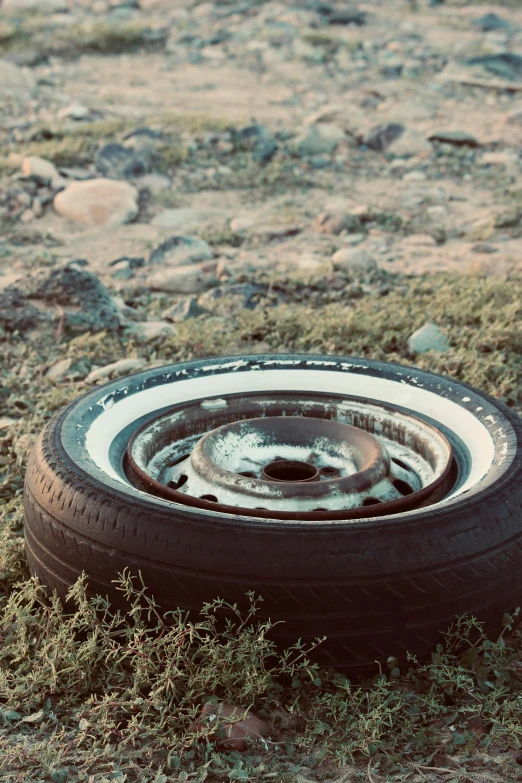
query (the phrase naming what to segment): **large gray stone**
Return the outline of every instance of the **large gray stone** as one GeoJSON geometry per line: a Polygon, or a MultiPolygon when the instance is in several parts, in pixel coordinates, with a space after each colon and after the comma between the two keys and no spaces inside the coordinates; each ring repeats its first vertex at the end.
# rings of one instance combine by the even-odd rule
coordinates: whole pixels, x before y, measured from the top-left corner
{"type": "Polygon", "coordinates": [[[185,265],[172,268],[164,269],[158,271],[150,275],[146,280],[146,284],[152,289],[175,293],[193,294],[202,292],[206,290],[208,286],[208,277],[198,265],[185,265]]]}
{"type": "Polygon", "coordinates": [[[449,342],[447,336],[440,330],[438,326],[432,323],[428,323],[415,331],[408,340],[408,349],[411,354],[422,354],[430,350],[441,352],[446,352],[449,347],[449,342]]]}
{"type": "Polygon", "coordinates": [[[296,137],[291,145],[292,150],[299,156],[304,157],[325,154],[331,154],[335,149],[346,137],[343,129],[339,126],[333,123],[319,123],[308,126],[298,137],[296,137]]]}
{"type": "Polygon", "coordinates": [[[20,279],[0,293],[0,324],[9,329],[30,330],[58,321],[63,329],[75,332],[89,330],[94,331],[119,329],[121,322],[120,317],[108,291],[94,274],[71,263],[66,265],[40,271],[20,279]]]}

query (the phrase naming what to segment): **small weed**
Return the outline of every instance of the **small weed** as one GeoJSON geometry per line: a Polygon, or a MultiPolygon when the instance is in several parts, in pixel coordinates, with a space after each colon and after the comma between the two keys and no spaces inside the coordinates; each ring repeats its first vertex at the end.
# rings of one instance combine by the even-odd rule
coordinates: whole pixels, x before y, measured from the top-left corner
{"type": "Polygon", "coordinates": [[[214,247],[226,245],[226,246],[239,247],[245,242],[245,237],[241,234],[232,230],[228,227],[221,228],[215,228],[201,231],[199,234],[200,238],[204,239],[208,244],[214,247]]]}

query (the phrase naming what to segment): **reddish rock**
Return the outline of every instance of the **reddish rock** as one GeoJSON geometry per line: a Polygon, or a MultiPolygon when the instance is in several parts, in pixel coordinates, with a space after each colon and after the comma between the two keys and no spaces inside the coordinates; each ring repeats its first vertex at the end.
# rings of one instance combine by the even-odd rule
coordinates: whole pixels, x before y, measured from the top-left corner
{"type": "Polygon", "coordinates": [[[247,747],[246,738],[255,740],[267,735],[269,731],[268,724],[244,708],[234,706],[228,703],[224,702],[217,705],[213,704],[204,705],[195,728],[211,725],[216,727],[210,738],[214,741],[218,750],[244,752],[247,747]]]}
{"type": "Polygon", "coordinates": [[[78,182],[74,182],[56,196],[54,200],[54,208],[57,213],[64,217],[89,225],[118,225],[126,223],[133,219],[138,213],[137,199],[138,193],[136,189],[128,183],[107,179],[100,178],[78,182]]]}

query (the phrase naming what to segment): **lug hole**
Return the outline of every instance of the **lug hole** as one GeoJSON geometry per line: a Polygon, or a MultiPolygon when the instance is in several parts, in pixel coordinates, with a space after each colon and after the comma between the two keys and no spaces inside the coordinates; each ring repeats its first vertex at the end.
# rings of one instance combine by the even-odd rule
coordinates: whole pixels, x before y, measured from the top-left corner
{"type": "Polygon", "coordinates": [[[392,462],[394,463],[405,470],[411,473],[411,469],[408,465],[398,458],[392,457],[392,462]]]}
{"type": "Polygon", "coordinates": [[[365,507],[373,505],[380,504],[382,501],[377,498],[373,497],[368,497],[364,499],[363,504],[365,507]]]}
{"type": "Polygon", "coordinates": [[[256,474],[254,472],[250,471],[243,471],[245,472],[240,472],[238,475],[250,478],[256,478],[256,474]]]}
{"type": "Polygon", "coordinates": [[[319,469],[322,476],[328,477],[332,477],[336,475],[339,475],[340,471],[339,469],[331,466],[326,466],[319,469]]]}
{"type": "Polygon", "coordinates": [[[209,494],[205,494],[207,495],[203,495],[199,498],[210,502],[217,503],[218,501],[217,497],[215,495],[209,494]]]}
{"type": "Polygon", "coordinates": [[[168,487],[176,490],[178,489],[186,483],[188,479],[187,475],[182,474],[177,481],[173,480],[169,481],[167,485],[168,487]]]}
{"type": "Polygon", "coordinates": [[[393,482],[393,486],[404,496],[411,495],[414,491],[410,485],[406,482],[400,479],[395,479],[393,482]]]}

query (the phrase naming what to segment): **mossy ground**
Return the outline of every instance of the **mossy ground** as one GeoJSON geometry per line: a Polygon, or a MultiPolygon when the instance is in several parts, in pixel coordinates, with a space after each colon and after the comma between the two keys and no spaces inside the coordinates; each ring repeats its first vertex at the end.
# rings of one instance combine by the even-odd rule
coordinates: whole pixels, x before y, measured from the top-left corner
{"type": "MultiPolygon", "coordinates": [[[[65,356],[90,368],[132,355],[165,362],[204,356],[271,350],[356,355],[402,362],[445,373],[484,390],[522,410],[521,312],[522,282],[446,275],[415,280],[394,277],[379,293],[365,294],[354,284],[339,300],[314,304],[316,294],[326,297],[320,279],[273,278],[272,290],[285,291],[286,302],[273,307],[270,299],[229,319],[204,316],[179,325],[176,334],[143,347],[120,335],[47,336],[30,345],[19,335],[6,335],[2,343],[2,415],[16,421],[0,432],[0,496],[5,500],[0,515],[0,770],[7,781],[185,781],[273,781],[339,780],[517,781],[516,754],[522,742],[520,723],[522,636],[510,606],[498,639],[477,638],[475,621],[461,618],[425,667],[412,662],[410,671],[399,671],[391,658],[387,672],[359,686],[332,672],[318,671],[297,649],[279,660],[267,639],[268,628],[256,623],[255,614],[224,634],[215,627],[215,605],[195,624],[177,615],[167,627],[159,616],[155,630],[147,626],[142,585],[125,580],[131,612],[126,619],[113,615],[104,601],[88,602],[82,582],[73,591],[78,611],[65,617],[59,604],[29,579],[23,548],[21,496],[26,455],[35,437],[52,413],[85,389],[78,381],[53,384],[43,376],[46,368],[65,356]],[[273,724],[272,738],[251,747],[246,754],[218,752],[207,727],[195,732],[193,720],[209,697],[252,708],[273,724]],[[449,335],[450,349],[445,354],[430,352],[416,359],[407,353],[407,336],[428,320],[436,322],[449,335]]],[[[159,303],[143,296],[140,307],[151,314],[159,303]]]]}

